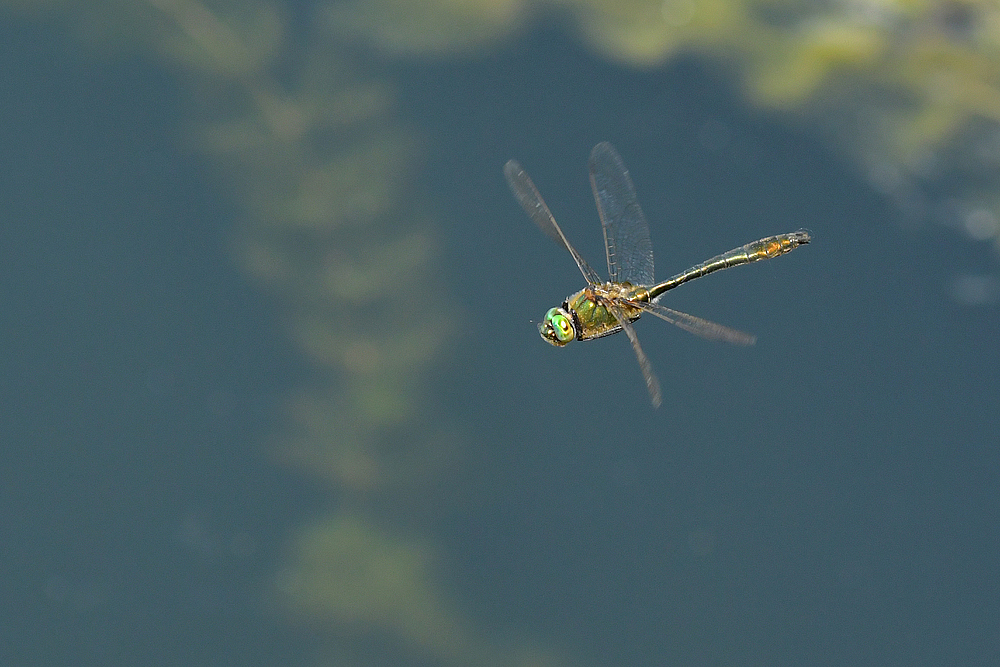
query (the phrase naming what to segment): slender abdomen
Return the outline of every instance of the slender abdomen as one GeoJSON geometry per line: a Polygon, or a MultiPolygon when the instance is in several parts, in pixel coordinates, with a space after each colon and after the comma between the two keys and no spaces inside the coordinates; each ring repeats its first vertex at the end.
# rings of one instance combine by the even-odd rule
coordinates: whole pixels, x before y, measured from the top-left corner
{"type": "Polygon", "coordinates": [[[798,246],[809,243],[811,235],[803,229],[792,233],[773,236],[758,240],[714,257],[668,279],[649,289],[649,296],[651,300],[663,293],[688,281],[722,269],[776,257],[791,251],[798,246]]]}

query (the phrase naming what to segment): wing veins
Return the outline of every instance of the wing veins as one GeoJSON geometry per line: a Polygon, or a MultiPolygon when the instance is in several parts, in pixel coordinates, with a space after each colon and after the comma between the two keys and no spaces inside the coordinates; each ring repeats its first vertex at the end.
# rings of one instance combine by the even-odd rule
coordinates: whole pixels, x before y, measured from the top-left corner
{"type": "Polygon", "coordinates": [[[531,179],[516,160],[509,160],[504,167],[504,173],[511,190],[523,209],[536,225],[550,238],[565,247],[570,253],[584,277],[591,284],[598,284],[602,282],[600,276],[582,257],[570,243],[557,223],[531,179]]]}

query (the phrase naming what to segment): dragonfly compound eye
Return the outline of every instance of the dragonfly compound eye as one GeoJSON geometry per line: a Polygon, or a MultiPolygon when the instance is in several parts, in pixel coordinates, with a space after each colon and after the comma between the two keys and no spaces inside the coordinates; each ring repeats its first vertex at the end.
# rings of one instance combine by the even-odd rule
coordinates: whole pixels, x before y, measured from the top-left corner
{"type": "Polygon", "coordinates": [[[543,338],[552,344],[557,346],[561,346],[565,345],[574,339],[576,334],[573,325],[572,319],[566,311],[560,308],[552,308],[546,314],[542,322],[539,326],[539,330],[543,338]]]}

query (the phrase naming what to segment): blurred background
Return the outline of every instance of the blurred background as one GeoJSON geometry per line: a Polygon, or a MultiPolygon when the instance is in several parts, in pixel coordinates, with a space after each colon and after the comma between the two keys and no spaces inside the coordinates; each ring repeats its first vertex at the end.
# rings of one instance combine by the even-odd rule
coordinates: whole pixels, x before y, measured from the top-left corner
{"type": "Polygon", "coordinates": [[[0,3],[0,324],[2,328],[0,662],[4,665],[587,665],[993,665],[1000,659],[999,428],[1000,9],[986,1],[598,0],[6,0],[0,3]],[[602,236],[587,177],[586,156],[597,141],[612,141],[626,161],[649,222],[659,278],[757,238],[807,227],[814,242],[783,258],[719,273],[668,293],[663,304],[758,335],[757,345],[742,349],[702,340],[648,317],[635,327],[663,386],[664,406],[654,411],[625,336],[556,349],[539,340],[534,322],[583,284],[570,256],[537,231],[511,196],[500,170],[513,157],[529,172],[571,241],[603,273],[602,236]]]}

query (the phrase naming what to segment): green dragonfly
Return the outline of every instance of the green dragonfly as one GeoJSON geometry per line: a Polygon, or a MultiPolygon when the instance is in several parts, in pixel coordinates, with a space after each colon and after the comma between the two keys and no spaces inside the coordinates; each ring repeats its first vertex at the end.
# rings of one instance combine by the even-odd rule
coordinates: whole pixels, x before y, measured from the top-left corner
{"type": "Polygon", "coordinates": [[[754,344],[755,336],[660,305],[657,301],[664,293],[688,281],[722,269],[776,257],[810,241],[810,234],[805,230],[764,238],[726,252],[694,266],[660,283],[655,283],[653,253],[648,224],[638,202],[634,187],[622,159],[610,143],[602,142],[593,147],[589,160],[590,180],[603,230],[610,281],[604,281],[568,241],[529,176],[515,160],[506,162],[504,173],[514,195],[528,215],[545,234],[568,250],[588,283],[584,289],[566,298],[562,306],[548,310],[538,328],[542,338],[559,348],[574,340],[591,340],[624,331],[631,343],[647,385],[653,406],[658,407],[663,399],[659,382],[639,343],[633,324],[645,311],[700,337],[742,345],[754,344]]]}

